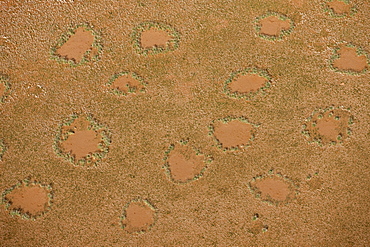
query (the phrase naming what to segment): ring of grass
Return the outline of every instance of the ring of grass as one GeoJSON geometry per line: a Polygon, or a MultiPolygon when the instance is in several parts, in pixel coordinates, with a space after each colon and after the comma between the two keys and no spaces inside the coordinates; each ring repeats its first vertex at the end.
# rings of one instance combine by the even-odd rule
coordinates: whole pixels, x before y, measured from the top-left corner
{"type": "Polygon", "coordinates": [[[51,49],[51,59],[55,60],[61,63],[67,63],[74,67],[81,65],[87,62],[100,60],[101,55],[102,51],[102,42],[101,35],[96,31],[88,24],[86,23],[82,23],[84,24],[80,24],[73,27],[68,28],[67,32],[63,34],[62,35],[61,37],[51,49]],[[58,48],[59,48],[67,42],[72,35],[74,35],[76,30],[81,27],[85,28],[85,30],[90,31],[91,31],[93,36],[94,36],[94,40],[92,44],[92,48],[94,48],[97,50],[97,54],[90,58],[89,59],[89,55],[91,51],[91,49],[87,50],[83,56],[82,60],[78,63],[77,64],[74,60],[66,59],[62,57],[58,54],[56,53],[58,48]]]}
{"type": "MultiPolygon", "coordinates": [[[[305,118],[305,122],[302,126],[302,130],[301,132],[306,138],[310,138],[311,136],[308,130],[307,129],[308,125],[307,124],[312,121],[312,119],[316,114],[320,114],[318,117],[320,120],[320,115],[323,116],[326,112],[335,110],[336,109],[349,112],[349,109],[345,109],[342,107],[338,107],[330,106],[330,107],[323,109],[318,109],[314,110],[310,116],[306,119],[305,118]]],[[[318,137],[312,138],[312,140],[308,140],[309,143],[315,143],[322,147],[323,145],[322,140],[323,136],[319,135],[318,137]]],[[[352,115],[350,115],[349,118],[348,123],[347,134],[348,136],[352,134],[352,130],[351,130],[350,126],[354,124],[354,119],[352,115]]],[[[338,135],[336,141],[332,141],[329,145],[334,145],[343,143],[343,136],[339,135],[338,135]]],[[[337,120],[341,119],[339,117],[335,117],[336,121],[337,120]]]]}
{"type": "Polygon", "coordinates": [[[13,216],[15,215],[27,220],[35,220],[40,217],[41,217],[47,213],[51,208],[53,200],[53,194],[52,185],[50,184],[43,184],[34,180],[33,180],[29,177],[25,179],[20,181],[11,187],[5,190],[2,194],[2,202],[5,206],[6,210],[8,210],[11,205],[11,201],[10,201],[6,199],[6,195],[10,194],[12,191],[20,187],[25,186],[25,187],[37,185],[47,190],[48,191],[47,195],[49,199],[48,205],[46,209],[40,213],[36,215],[32,215],[21,210],[19,209],[14,209],[10,210],[9,214],[13,216]]]}
{"type": "Polygon", "coordinates": [[[294,198],[289,198],[283,201],[276,200],[270,197],[269,195],[267,199],[261,199],[261,195],[261,193],[258,189],[258,188],[252,185],[253,182],[267,178],[270,178],[277,177],[281,178],[290,185],[290,187],[293,191],[294,195],[300,194],[298,192],[299,186],[295,184],[293,180],[286,176],[278,172],[276,172],[272,169],[270,170],[269,170],[267,174],[258,175],[258,176],[252,178],[252,180],[247,183],[247,185],[250,191],[254,196],[262,201],[262,202],[277,206],[280,205],[285,205],[292,201],[293,199],[294,198]]]}
{"type": "Polygon", "coordinates": [[[76,119],[82,116],[78,114],[73,114],[67,119],[59,126],[54,140],[53,147],[55,153],[60,157],[74,165],[79,166],[95,166],[106,156],[109,151],[109,147],[111,143],[111,133],[107,127],[100,123],[91,116],[93,115],[87,115],[86,118],[90,123],[88,129],[90,130],[99,131],[103,141],[99,143],[100,152],[96,152],[92,153],[81,159],[77,160],[73,154],[69,152],[69,153],[64,152],[61,147],[61,142],[67,140],[69,133],[63,133],[63,126],[69,126],[73,123],[75,119],[76,119]]]}
{"type": "Polygon", "coordinates": [[[273,12],[268,12],[258,17],[254,20],[254,24],[257,35],[262,38],[266,40],[271,41],[281,40],[292,32],[294,28],[294,23],[291,19],[284,15],[279,13],[273,12]],[[260,33],[262,26],[260,23],[261,20],[270,16],[274,16],[283,21],[288,20],[290,24],[290,28],[287,30],[281,30],[279,35],[277,36],[272,36],[260,33]]]}
{"type": "Polygon", "coordinates": [[[250,100],[259,93],[261,93],[271,86],[271,77],[268,73],[267,70],[255,68],[247,68],[245,69],[236,71],[231,73],[229,78],[225,81],[224,85],[224,89],[223,89],[225,94],[232,98],[240,99],[242,98],[248,100],[250,100]],[[255,92],[242,93],[238,92],[231,92],[230,88],[228,86],[234,79],[241,75],[247,75],[249,74],[255,74],[264,78],[268,80],[267,81],[264,86],[260,88],[255,92]]]}
{"type": "Polygon", "coordinates": [[[133,44],[134,48],[138,54],[145,55],[151,55],[173,51],[177,49],[178,49],[180,41],[180,36],[179,32],[172,27],[172,26],[161,23],[155,22],[143,22],[134,28],[131,36],[133,41],[133,44]],[[146,31],[151,29],[152,28],[156,28],[154,29],[165,31],[171,38],[167,43],[166,47],[161,47],[143,48],[141,45],[141,36],[142,32],[146,31]]]}
{"type": "MultiPolygon", "coordinates": [[[[193,151],[194,151],[196,155],[204,155],[205,159],[204,160],[204,166],[199,173],[200,174],[195,175],[193,178],[183,182],[175,180],[171,175],[170,167],[168,161],[169,156],[172,150],[173,151],[175,147],[175,144],[171,144],[167,150],[165,151],[165,155],[163,159],[165,162],[162,168],[165,169],[165,173],[168,179],[174,183],[179,184],[186,184],[193,181],[197,180],[204,176],[204,172],[205,172],[209,165],[209,164],[213,162],[213,158],[209,155],[205,155],[202,153],[197,149],[193,147],[191,147],[193,151]]],[[[177,142],[177,143],[181,145],[188,145],[188,140],[181,140],[177,142]]]]}
{"type": "Polygon", "coordinates": [[[366,56],[367,63],[367,67],[361,71],[359,72],[358,72],[351,70],[340,70],[339,68],[335,68],[333,65],[335,60],[340,58],[340,56],[338,53],[339,49],[340,50],[339,44],[333,50],[333,55],[330,57],[329,62],[329,68],[333,71],[339,73],[341,73],[351,75],[360,75],[364,74],[369,71],[370,63],[370,55],[364,51],[362,47],[358,47],[351,43],[341,43],[346,45],[344,46],[347,47],[354,48],[356,49],[356,53],[358,56],[362,56],[362,55],[366,56]]]}
{"type": "MultiPolygon", "coordinates": [[[[117,74],[114,74],[110,79],[107,84],[108,87],[110,87],[117,78],[124,75],[128,75],[137,80],[141,83],[140,84],[144,86],[143,88],[138,91],[143,92],[145,92],[146,91],[145,86],[146,88],[147,84],[142,77],[137,74],[133,72],[124,71],[117,74]]],[[[123,92],[123,91],[120,90],[115,88],[111,89],[110,92],[116,95],[121,95],[126,96],[129,93],[136,93],[137,91],[138,90],[134,87],[130,87],[128,84],[127,86],[128,88],[128,93],[123,92]]]]}
{"type": "Polygon", "coordinates": [[[142,202],[152,210],[154,211],[154,223],[150,225],[146,231],[142,230],[143,231],[137,231],[134,233],[141,234],[142,234],[150,230],[155,224],[157,220],[157,213],[158,211],[156,207],[147,199],[142,199],[138,197],[125,204],[123,208],[123,212],[121,216],[119,218],[119,223],[122,229],[125,229],[126,225],[122,224],[122,221],[127,218],[126,211],[128,207],[129,207],[131,203],[138,202],[142,202]]]}
{"type": "Polygon", "coordinates": [[[216,142],[216,146],[223,151],[236,151],[241,149],[245,149],[250,146],[252,141],[255,139],[256,133],[256,128],[260,125],[251,123],[247,118],[242,116],[242,117],[229,116],[224,118],[213,120],[209,126],[208,127],[209,132],[208,134],[213,137],[214,141],[216,142]],[[247,123],[253,126],[255,128],[252,128],[251,133],[251,137],[247,143],[241,147],[223,148],[222,143],[215,137],[214,132],[215,131],[214,124],[217,122],[221,122],[225,124],[234,120],[238,120],[242,122],[247,123]]]}
{"type": "Polygon", "coordinates": [[[0,161],[1,161],[4,154],[6,150],[7,149],[5,144],[4,144],[3,140],[0,139],[0,161]]]}
{"type": "MultiPolygon", "coordinates": [[[[328,3],[333,1],[334,0],[330,0],[323,3],[324,7],[324,11],[328,13],[331,17],[336,18],[340,18],[348,16],[352,16],[356,14],[357,12],[358,11],[356,6],[354,5],[352,5],[352,6],[349,13],[347,14],[348,13],[341,14],[335,13],[333,9],[328,7],[328,3]]],[[[338,0],[348,4],[350,4],[350,0],[338,0]]]]}
{"type": "Polygon", "coordinates": [[[0,83],[4,85],[5,86],[5,90],[3,95],[1,96],[0,97],[0,103],[4,103],[5,101],[5,100],[9,94],[11,87],[9,81],[9,77],[6,75],[0,74],[0,83]]]}

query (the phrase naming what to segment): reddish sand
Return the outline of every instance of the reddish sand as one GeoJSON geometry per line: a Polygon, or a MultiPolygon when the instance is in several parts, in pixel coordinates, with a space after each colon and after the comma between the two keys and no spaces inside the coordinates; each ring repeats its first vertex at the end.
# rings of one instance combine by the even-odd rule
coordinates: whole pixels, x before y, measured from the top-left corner
{"type": "Polygon", "coordinates": [[[244,93],[254,92],[264,86],[264,85],[268,80],[265,78],[256,74],[249,74],[245,75],[241,75],[234,79],[228,86],[229,87],[231,92],[235,92],[244,93]]]}
{"type": "Polygon", "coordinates": [[[279,201],[281,202],[287,200],[289,196],[291,193],[291,191],[288,184],[281,178],[276,177],[272,178],[270,177],[266,177],[255,182],[255,186],[261,194],[261,199],[264,200],[272,199],[275,201],[279,201]]]}
{"type": "Polygon", "coordinates": [[[320,135],[322,135],[331,140],[336,140],[337,137],[340,133],[340,128],[339,123],[341,123],[333,118],[323,118],[317,120],[317,124],[316,126],[320,135]]]}
{"type": "Polygon", "coordinates": [[[275,16],[270,16],[265,18],[260,21],[261,25],[261,28],[260,33],[265,35],[274,36],[279,36],[282,30],[288,30],[291,28],[290,21],[288,20],[282,20],[275,16]]]}
{"type": "Polygon", "coordinates": [[[167,42],[171,40],[171,38],[167,32],[162,30],[152,29],[142,31],[140,43],[141,41],[141,47],[145,48],[145,49],[149,48],[158,47],[162,47],[162,48],[166,47],[167,43],[167,42]]]}
{"type": "Polygon", "coordinates": [[[149,230],[150,226],[154,225],[154,221],[155,211],[146,204],[143,202],[131,202],[125,212],[125,217],[122,221],[122,225],[123,225],[125,230],[130,233],[145,231],[149,230]]]}
{"type": "Polygon", "coordinates": [[[48,191],[44,188],[39,185],[31,185],[29,186],[22,186],[13,190],[13,191],[6,195],[6,199],[10,201],[10,205],[9,209],[12,210],[12,209],[19,210],[23,213],[30,214],[32,216],[36,216],[46,210],[49,204],[48,191]]]}
{"type": "Polygon", "coordinates": [[[130,88],[135,90],[133,91],[137,92],[136,91],[144,88],[140,81],[127,74],[128,75],[123,75],[114,80],[111,86],[111,88],[112,88],[116,89],[124,93],[128,93],[130,88]]]}
{"type": "Polygon", "coordinates": [[[0,82],[0,99],[4,96],[6,88],[4,84],[0,82]]]}
{"type": "Polygon", "coordinates": [[[334,13],[342,15],[343,14],[348,14],[350,12],[351,8],[350,4],[348,4],[342,1],[336,0],[327,3],[328,7],[332,9],[334,12],[334,13]]]}
{"type": "Polygon", "coordinates": [[[252,136],[252,133],[253,127],[251,124],[247,123],[237,120],[233,120],[227,123],[218,123],[214,128],[214,135],[216,138],[221,144],[223,148],[231,148],[240,147],[245,145],[248,144],[252,136]]]}
{"type": "Polygon", "coordinates": [[[84,27],[80,27],[76,29],[75,34],[72,35],[61,47],[57,49],[56,53],[60,56],[65,58],[68,60],[72,60],[78,63],[82,60],[84,55],[88,50],[92,48],[92,45],[94,41],[94,37],[91,31],[87,31],[84,27]]]}
{"type": "Polygon", "coordinates": [[[178,182],[186,182],[192,179],[201,172],[204,166],[204,155],[196,155],[195,151],[191,147],[178,144],[180,145],[175,146],[174,150],[171,151],[168,158],[168,163],[170,172],[172,179],[178,182]]]}
{"type": "Polygon", "coordinates": [[[364,55],[357,56],[356,52],[356,48],[355,48],[343,46],[338,50],[339,58],[335,60],[334,59],[333,67],[337,68],[340,70],[351,70],[356,72],[360,72],[366,68],[368,67],[367,62],[367,57],[364,55]]]}

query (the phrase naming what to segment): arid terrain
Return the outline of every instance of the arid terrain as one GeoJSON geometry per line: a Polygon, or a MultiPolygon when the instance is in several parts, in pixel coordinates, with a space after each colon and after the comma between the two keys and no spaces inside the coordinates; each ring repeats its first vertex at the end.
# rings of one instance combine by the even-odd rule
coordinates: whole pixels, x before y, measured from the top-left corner
{"type": "Polygon", "coordinates": [[[171,1],[45,0],[27,1],[1,0],[0,51],[0,193],[0,246],[289,246],[370,246],[370,231],[370,2],[363,0],[295,0],[171,1]]]}

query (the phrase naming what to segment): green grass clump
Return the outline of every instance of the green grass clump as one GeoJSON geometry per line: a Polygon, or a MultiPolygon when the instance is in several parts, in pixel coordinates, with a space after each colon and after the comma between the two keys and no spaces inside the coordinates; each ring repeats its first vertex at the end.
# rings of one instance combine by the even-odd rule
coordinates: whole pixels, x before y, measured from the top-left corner
{"type": "Polygon", "coordinates": [[[172,26],[161,23],[153,22],[143,22],[134,28],[131,37],[133,41],[133,44],[134,48],[138,54],[145,55],[152,55],[160,53],[163,53],[176,50],[179,46],[180,40],[180,36],[179,32],[175,30],[172,26]],[[167,32],[171,39],[168,41],[165,47],[157,47],[145,48],[141,46],[141,34],[145,31],[149,30],[151,29],[155,29],[167,32]]]}
{"type": "Polygon", "coordinates": [[[5,144],[4,144],[3,140],[0,139],[0,161],[1,161],[4,154],[6,150],[7,149],[5,144]]]}
{"type": "Polygon", "coordinates": [[[10,88],[9,77],[6,75],[0,74],[0,84],[4,84],[3,85],[5,88],[4,92],[1,96],[0,94],[0,103],[4,103],[5,101],[5,100],[9,94],[10,88]]]}
{"type": "Polygon", "coordinates": [[[9,214],[12,216],[18,216],[22,218],[22,219],[31,220],[35,220],[40,217],[42,216],[50,210],[53,200],[53,196],[52,185],[50,184],[43,184],[31,179],[30,177],[29,177],[25,179],[17,182],[16,184],[9,188],[5,190],[2,194],[2,204],[4,204],[6,209],[9,210],[9,214]],[[30,212],[25,212],[22,208],[18,208],[8,209],[11,207],[12,203],[8,198],[7,200],[7,195],[9,194],[16,189],[23,187],[32,187],[34,186],[39,186],[47,191],[47,195],[49,199],[48,204],[44,211],[41,212],[35,215],[28,213],[30,212]]]}
{"type": "Polygon", "coordinates": [[[267,71],[267,70],[260,69],[256,68],[247,68],[245,69],[236,71],[231,73],[230,77],[225,81],[224,86],[224,93],[229,96],[229,97],[238,99],[243,98],[249,100],[250,100],[257,94],[265,91],[265,89],[269,88],[271,85],[271,78],[267,71]],[[267,81],[261,88],[260,88],[255,92],[242,93],[235,91],[237,92],[231,92],[229,85],[231,83],[240,76],[244,75],[248,75],[249,74],[255,74],[268,80],[267,81]]]}

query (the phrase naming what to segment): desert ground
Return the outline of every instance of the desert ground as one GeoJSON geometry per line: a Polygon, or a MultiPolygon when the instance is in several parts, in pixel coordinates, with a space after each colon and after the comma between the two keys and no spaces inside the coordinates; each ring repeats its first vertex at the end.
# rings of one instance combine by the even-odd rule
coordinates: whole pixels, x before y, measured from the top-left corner
{"type": "Polygon", "coordinates": [[[370,2],[365,0],[303,0],[161,1],[65,0],[27,1],[1,0],[0,51],[1,68],[0,73],[0,246],[370,246],[370,215],[370,2]]]}

